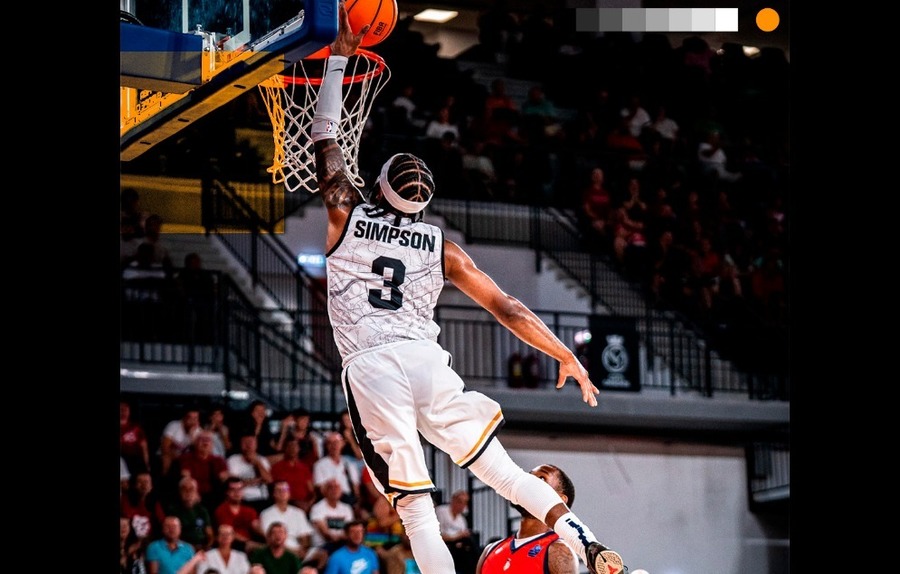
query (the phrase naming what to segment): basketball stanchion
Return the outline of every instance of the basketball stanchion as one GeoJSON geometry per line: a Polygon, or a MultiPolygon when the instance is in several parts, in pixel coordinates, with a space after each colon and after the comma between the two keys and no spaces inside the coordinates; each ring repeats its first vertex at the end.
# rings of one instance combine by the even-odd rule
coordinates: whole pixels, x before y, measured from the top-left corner
{"type": "MultiPolygon", "coordinates": [[[[267,169],[274,184],[284,183],[286,189],[291,192],[302,190],[312,193],[317,191],[314,145],[309,133],[330,48],[326,47],[291,66],[290,73],[276,74],[258,85],[272,124],[275,149],[272,166],[267,169]]],[[[358,158],[360,140],[376,97],[390,79],[390,70],[382,57],[360,47],[354,55],[349,57],[343,81],[342,113],[337,140],[343,152],[351,181],[359,188],[365,187],[365,182],[359,173],[358,158]]]]}

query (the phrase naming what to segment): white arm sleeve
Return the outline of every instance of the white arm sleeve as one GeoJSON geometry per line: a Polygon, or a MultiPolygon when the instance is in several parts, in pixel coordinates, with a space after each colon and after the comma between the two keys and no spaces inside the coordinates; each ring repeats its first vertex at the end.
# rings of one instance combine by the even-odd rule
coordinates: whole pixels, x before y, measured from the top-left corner
{"type": "Polygon", "coordinates": [[[332,55],[327,58],[327,67],[319,90],[315,113],[310,132],[311,137],[313,141],[319,141],[325,139],[336,139],[341,118],[342,106],[342,84],[346,65],[348,60],[348,56],[332,55]]]}

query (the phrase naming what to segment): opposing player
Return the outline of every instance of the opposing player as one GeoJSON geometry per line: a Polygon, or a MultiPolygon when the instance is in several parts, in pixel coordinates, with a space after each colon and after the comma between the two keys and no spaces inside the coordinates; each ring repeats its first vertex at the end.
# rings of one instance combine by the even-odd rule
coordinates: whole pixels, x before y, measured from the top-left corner
{"type": "MultiPolygon", "coordinates": [[[[518,574],[578,574],[579,569],[577,559],[571,548],[563,542],[551,528],[519,506],[514,506],[523,515],[517,533],[502,540],[489,544],[485,547],[477,564],[475,574],[507,574],[511,572],[518,574]]],[[[570,478],[556,466],[545,464],[532,469],[531,473],[547,483],[556,491],[560,499],[570,507],[574,504],[575,488],[570,478]]]]}
{"type": "Polygon", "coordinates": [[[557,389],[571,376],[579,383],[584,402],[596,407],[598,392],[581,363],[535,314],[496,285],[457,244],[443,238],[442,230],[421,220],[435,189],[432,174],[421,158],[401,152],[386,161],[374,185],[365,195],[350,182],[344,157],[336,140],[341,118],[342,80],[348,57],[354,54],[368,27],[353,34],[343,4],[339,5],[339,33],[331,48],[310,132],[314,144],[318,189],[324,200],[328,221],[325,243],[329,317],[343,362],[342,383],[353,427],[376,487],[396,508],[409,537],[413,554],[423,574],[455,574],[452,557],[441,537],[431,494],[434,489],[418,433],[507,499],[553,527],[595,574],[618,574],[624,569],[620,555],[600,544],[590,530],[545,482],[515,465],[495,435],[504,422],[499,403],[480,393],[465,390],[463,381],[451,368],[451,356],[437,344],[438,326],[433,320],[433,311],[446,278],[524,342],[560,361],[557,389]]]}

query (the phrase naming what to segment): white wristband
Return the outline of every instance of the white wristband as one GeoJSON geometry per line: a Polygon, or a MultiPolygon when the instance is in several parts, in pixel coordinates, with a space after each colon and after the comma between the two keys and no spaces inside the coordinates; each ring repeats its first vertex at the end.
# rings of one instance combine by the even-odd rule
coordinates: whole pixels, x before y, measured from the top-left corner
{"type": "Polygon", "coordinates": [[[310,131],[310,136],[313,141],[336,138],[341,118],[344,70],[348,61],[348,56],[330,55],[327,60],[326,69],[318,94],[318,99],[315,113],[310,131]]]}

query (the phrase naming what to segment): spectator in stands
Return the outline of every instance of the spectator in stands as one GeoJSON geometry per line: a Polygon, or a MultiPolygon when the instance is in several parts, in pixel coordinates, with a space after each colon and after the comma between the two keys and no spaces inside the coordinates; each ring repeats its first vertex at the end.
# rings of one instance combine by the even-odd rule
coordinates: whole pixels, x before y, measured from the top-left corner
{"type": "Polygon", "coordinates": [[[143,550],[144,546],[141,541],[135,535],[131,527],[131,523],[128,518],[120,515],[120,574],[143,574],[146,572],[143,555],[143,550]]]}
{"type": "Polygon", "coordinates": [[[253,434],[257,439],[257,447],[259,454],[270,459],[269,462],[275,462],[280,456],[277,449],[277,440],[270,426],[270,420],[268,410],[265,403],[260,400],[254,400],[250,405],[247,412],[247,417],[241,431],[244,435],[248,433],[253,434]]]}
{"type": "Polygon", "coordinates": [[[166,516],[163,522],[162,531],[162,538],[155,540],[148,545],[145,558],[148,574],[179,574],[180,569],[195,557],[195,550],[191,545],[180,538],[182,527],[180,520],[174,516],[166,516]]]}
{"type": "Polygon", "coordinates": [[[165,516],[164,510],[156,493],[153,488],[153,480],[149,471],[136,473],[132,477],[132,483],[128,491],[121,497],[120,506],[121,515],[129,519],[135,536],[142,541],[148,541],[154,539],[160,533],[160,526],[165,516]]]}
{"type": "Polygon", "coordinates": [[[260,512],[260,522],[263,530],[268,531],[270,526],[276,522],[284,525],[287,535],[285,546],[289,551],[295,554],[302,560],[306,555],[311,545],[313,530],[306,513],[301,509],[288,503],[291,497],[290,484],[284,480],[273,482],[273,491],[274,503],[260,512]]]}
{"type": "Polygon", "coordinates": [[[212,453],[224,459],[231,454],[232,445],[230,435],[230,429],[225,423],[225,411],[223,407],[219,406],[214,406],[210,411],[208,417],[208,422],[203,428],[213,434],[213,448],[212,453]]]}
{"type": "Polygon", "coordinates": [[[161,476],[167,476],[174,462],[191,447],[194,441],[201,431],[199,408],[191,406],[186,408],[181,418],[169,422],[164,428],[160,442],[161,476]]]}
{"type": "Polygon", "coordinates": [[[278,452],[283,452],[286,439],[291,437],[296,438],[300,447],[298,458],[307,464],[311,470],[314,464],[320,457],[323,450],[322,446],[323,438],[312,428],[310,414],[306,409],[298,408],[283,420],[281,424],[280,434],[276,445],[278,452]]]}
{"type": "Polygon", "coordinates": [[[241,479],[237,477],[229,477],[226,482],[226,498],[215,510],[213,516],[215,523],[219,526],[226,524],[233,527],[235,538],[233,545],[236,549],[247,552],[261,545],[258,541],[262,539],[263,532],[261,528],[258,512],[248,505],[243,503],[242,496],[243,484],[241,479]]]}
{"type": "Polygon", "coordinates": [[[425,137],[439,142],[446,133],[452,133],[454,136],[454,141],[460,141],[460,135],[459,127],[451,116],[451,108],[447,105],[443,105],[437,111],[434,118],[428,122],[425,132],[425,137]]]}
{"type": "Polygon", "coordinates": [[[290,437],[284,443],[284,458],[272,465],[271,472],[273,484],[283,481],[289,484],[290,502],[305,512],[309,511],[316,498],[316,493],[312,476],[312,469],[308,463],[299,459],[300,443],[296,438],[290,437]]]}
{"type": "Polygon", "coordinates": [[[265,569],[266,574],[297,574],[302,566],[302,561],[297,555],[289,551],[286,546],[288,535],[285,525],[279,522],[273,522],[266,531],[266,545],[253,551],[250,555],[250,563],[262,565],[265,569]]]}
{"type": "Polygon", "coordinates": [[[197,436],[192,447],[179,457],[177,464],[177,473],[182,477],[191,477],[197,481],[200,496],[205,506],[209,508],[215,508],[221,502],[224,484],[229,475],[229,471],[226,461],[221,457],[213,454],[214,436],[211,431],[202,430],[197,436]]]}
{"type": "Polygon", "coordinates": [[[169,505],[166,512],[167,516],[174,516],[178,518],[182,526],[181,539],[194,547],[195,551],[206,550],[212,546],[214,534],[212,520],[208,510],[201,501],[196,479],[186,476],[179,481],[179,496],[177,501],[169,505]]]}
{"type": "Polygon", "coordinates": [[[529,88],[526,100],[521,107],[521,120],[524,133],[531,143],[541,142],[548,138],[553,138],[560,134],[562,127],[559,118],[559,114],[553,102],[548,99],[541,85],[534,85],[529,88]]]}
{"type": "Polygon", "coordinates": [[[658,105],[657,112],[655,118],[649,127],[660,136],[662,144],[663,153],[668,155],[676,151],[677,145],[679,138],[679,125],[675,120],[668,116],[666,105],[658,105]]]}
{"type": "Polygon", "coordinates": [[[143,426],[131,419],[131,406],[126,400],[120,400],[120,454],[125,461],[130,473],[136,473],[142,471],[150,470],[150,462],[148,442],[143,426]]]}
{"type": "Polygon", "coordinates": [[[359,501],[359,485],[360,479],[356,466],[348,463],[346,459],[341,454],[345,444],[343,436],[337,432],[326,433],[325,442],[326,454],[313,465],[313,482],[318,491],[320,496],[324,496],[324,487],[330,480],[336,480],[341,488],[341,500],[353,506],[359,501]]]}
{"type": "Polygon", "coordinates": [[[697,154],[701,172],[703,176],[731,183],[738,181],[741,177],[740,172],[733,172],[729,170],[727,155],[722,147],[721,134],[717,131],[713,130],[708,132],[705,140],[699,144],[697,154]]]}
{"type": "Polygon", "coordinates": [[[490,122],[495,116],[495,111],[499,109],[504,110],[514,115],[518,115],[518,107],[514,100],[506,94],[506,84],[504,78],[495,78],[492,82],[489,94],[486,96],[484,106],[484,118],[490,122]]]}
{"type": "Polygon", "coordinates": [[[334,552],[329,559],[323,574],[379,574],[379,558],[374,550],[363,544],[366,532],[365,522],[354,520],[345,524],[344,528],[346,539],[345,545],[334,552]]]}
{"type": "Polygon", "coordinates": [[[329,556],[344,543],[346,536],[343,526],[356,518],[353,507],[340,501],[342,491],[340,483],[332,478],[323,485],[324,497],[312,506],[309,515],[314,531],[312,542],[313,546],[303,564],[315,566],[320,572],[324,567],[329,556]]]}
{"type": "Polygon", "coordinates": [[[205,552],[205,560],[198,567],[197,574],[210,574],[211,570],[216,570],[220,574],[247,574],[250,568],[250,564],[247,554],[232,547],[235,540],[234,528],[228,524],[223,524],[218,527],[216,547],[205,552]]]}
{"type": "Polygon", "coordinates": [[[240,451],[228,457],[226,462],[229,475],[243,479],[243,490],[242,497],[244,502],[252,507],[258,512],[269,505],[269,494],[268,485],[272,483],[271,466],[267,458],[257,453],[257,437],[250,432],[240,437],[239,442],[240,451]]]}
{"type": "Polygon", "coordinates": [[[613,156],[620,167],[619,171],[629,170],[633,172],[640,172],[644,167],[647,160],[647,154],[638,138],[632,135],[627,115],[620,115],[618,123],[614,129],[606,137],[606,147],[613,156]]]}
{"type": "Polygon", "coordinates": [[[627,105],[620,110],[621,115],[625,118],[629,131],[633,137],[640,138],[644,128],[651,124],[651,118],[646,109],[642,106],[640,97],[636,94],[631,94],[628,99],[627,105]]]}
{"type": "Polygon", "coordinates": [[[418,106],[415,100],[415,95],[416,89],[414,83],[408,82],[402,86],[400,93],[392,102],[389,111],[389,118],[391,131],[398,134],[409,135],[421,134],[426,126],[426,122],[420,117],[418,106]]]}
{"type": "Polygon", "coordinates": [[[435,508],[440,528],[441,536],[450,550],[458,574],[468,574],[473,572],[479,555],[479,549],[469,529],[465,514],[470,498],[468,493],[463,490],[458,490],[451,495],[450,502],[440,505],[435,508]]]}
{"type": "Polygon", "coordinates": [[[636,279],[645,276],[647,265],[647,249],[646,230],[649,209],[647,204],[641,196],[641,184],[639,178],[633,176],[628,179],[627,189],[628,197],[624,200],[612,219],[616,223],[614,243],[614,254],[623,266],[623,270],[629,278],[636,279]]]}
{"type": "Polygon", "coordinates": [[[599,167],[594,167],[591,171],[589,183],[581,192],[583,214],[590,248],[600,251],[605,251],[610,241],[607,227],[612,209],[612,194],[605,184],[605,171],[599,167]]]}

